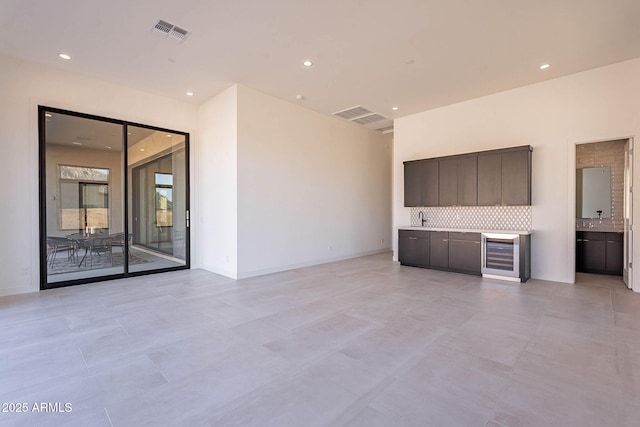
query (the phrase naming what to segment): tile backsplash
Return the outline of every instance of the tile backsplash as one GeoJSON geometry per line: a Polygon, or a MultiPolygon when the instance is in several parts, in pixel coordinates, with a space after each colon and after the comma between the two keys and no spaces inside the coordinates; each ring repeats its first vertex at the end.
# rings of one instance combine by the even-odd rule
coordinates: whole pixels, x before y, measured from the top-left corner
{"type": "Polygon", "coordinates": [[[512,230],[531,231],[531,206],[454,206],[450,207],[412,207],[410,214],[411,226],[422,226],[419,216],[419,212],[423,212],[427,221],[425,226],[439,228],[496,230],[512,230]]]}

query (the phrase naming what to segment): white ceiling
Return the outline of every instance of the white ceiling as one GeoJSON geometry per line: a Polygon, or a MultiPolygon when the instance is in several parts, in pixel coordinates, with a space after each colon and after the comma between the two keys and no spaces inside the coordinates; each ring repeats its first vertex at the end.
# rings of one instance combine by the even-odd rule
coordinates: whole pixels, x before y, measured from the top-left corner
{"type": "Polygon", "coordinates": [[[97,77],[199,105],[236,82],[327,114],[357,105],[393,118],[633,58],[640,57],[640,1],[636,0],[363,0],[186,0],[178,1],[156,0],[0,0],[0,53],[97,77]],[[151,29],[160,18],[192,32],[182,44],[151,29]],[[69,62],[59,59],[57,53],[65,51],[73,57],[69,62]],[[301,63],[310,58],[315,64],[307,69],[301,63]],[[537,66],[549,62],[552,67],[542,72],[537,66]],[[186,97],[185,91],[192,90],[196,96],[186,97]]]}

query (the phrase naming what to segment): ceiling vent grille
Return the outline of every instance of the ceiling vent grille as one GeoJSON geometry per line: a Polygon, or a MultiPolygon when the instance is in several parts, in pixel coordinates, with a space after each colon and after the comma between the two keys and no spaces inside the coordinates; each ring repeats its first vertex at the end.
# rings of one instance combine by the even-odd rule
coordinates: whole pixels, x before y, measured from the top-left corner
{"type": "Polygon", "coordinates": [[[181,42],[185,40],[190,34],[188,30],[178,27],[166,21],[162,20],[158,20],[153,29],[161,33],[166,37],[170,37],[175,39],[181,42]]]}
{"type": "MultiPolygon", "coordinates": [[[[373,123],[377,123],[383,121],[390,121],[385,117],[361,106],[356,106],[333,113],[335,115],[361,125],[366,126],[373,123]]],[[[386,123],[379,123],[378,127],[385,127],[389,125],[386,123]]]]}
{"type": "Polygon", "coordinates": [[[367,115],[374,113],[373,112],[363,107],[359,106],[355,106],[332,114],[350,120],[359,117],[367,115]]]}
{"type": "Polygon", "coordinates": [[[352,121],[359,124],[364,125],[371,123],[377,122],[382,120],[386,120],[387,119],[383,116],[377,113],[373,113],[365,116],[354,119],[352,121]]]}
{"type": "Polygon", "coordinates": [[[154,28],[157,30],[162,32],[166,34],[170,34],[169,33],[173,27],[173,25],[165,21],[161,20],[159,20],[156,24],[154,28]]]}
{"type": "Polygon", "coordinates": [[[176,26],[175,25],[171,31],[170,36],[171,36],[181,41],[183,41],[189,35],[188,31],[183,29],[176,26]]]}

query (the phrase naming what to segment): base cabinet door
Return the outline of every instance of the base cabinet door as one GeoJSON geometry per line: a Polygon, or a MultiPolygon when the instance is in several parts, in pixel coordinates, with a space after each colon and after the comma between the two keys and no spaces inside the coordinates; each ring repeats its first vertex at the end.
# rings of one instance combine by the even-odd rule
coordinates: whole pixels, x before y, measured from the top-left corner
{"type": "Polygon", "coordinates": [[[623,275],[623,233],[587,231],[578,231],[576,234],[576,272],[582,272],[600,274],[623,275]]]}
{"type": "Polygon", "coordinates": [[[623,237],[622,233],[606,233],[606,249],[605,272],[612,275],[623,275],[623,237]]]}
{"type": "Polygon", "coordinates": [[[430,251],[430,266],[436,268],[449,268],[449,232],[431,232],[430,251]]]}
{"type": "Polygon", "coordinates": [[[449,268],[455,271],[480,275],[481,273],[481,251],[480,234],[474,233],[449,233],[449,268]]]}
{"type": "Polygon", "coordinates": [[[583,251],[582,264],[584,272],[593,273],[605,273],[606,253],[606,244],[605,240],[595,240],[591,238],[583,238],[583,251]]]}
{"type": "Polygon", "coordinates": [[[430,232],[426,231],[400,230],[399,232],[398,247],[399,252],[398,257],[399,262],[403,265],[418,267],[429,267],[430,256],[429,255],[429,236],[430,232]]]}

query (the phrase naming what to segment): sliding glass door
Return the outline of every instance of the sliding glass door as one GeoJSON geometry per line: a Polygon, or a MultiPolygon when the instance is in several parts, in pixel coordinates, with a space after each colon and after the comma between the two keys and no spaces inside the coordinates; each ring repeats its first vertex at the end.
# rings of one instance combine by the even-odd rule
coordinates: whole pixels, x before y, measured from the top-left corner
{"type": "MultiPolygon", "coordinates": [[[[155,131],[142,139],[128,146],[131,196],[129,223],[132,230],[132,243],[139,251],[154,254],[156,266],[162,265],[167,267],[185,265],[187,253],[186,248],[187,224],[186,139],[185,135],[167,132],[155,131]]],[[[131,271],[143,271],[156,267],[145,264],[131,265],[131,271]]],[[[145,129],[129,126],[129,132],[133,135],[143,133],[145,129]]]]}
{"type": "Polygon", "coordinates": [[[119,277],[184,268],[189,266],[188,233],[188,134],[155,128],[50,108],[40,107],[40,172],[41,285],[43,289],[119,277]]]}

